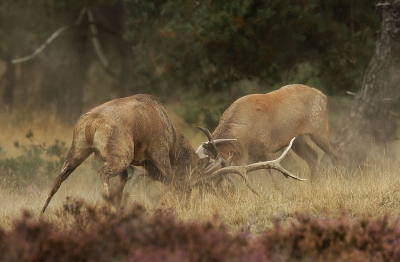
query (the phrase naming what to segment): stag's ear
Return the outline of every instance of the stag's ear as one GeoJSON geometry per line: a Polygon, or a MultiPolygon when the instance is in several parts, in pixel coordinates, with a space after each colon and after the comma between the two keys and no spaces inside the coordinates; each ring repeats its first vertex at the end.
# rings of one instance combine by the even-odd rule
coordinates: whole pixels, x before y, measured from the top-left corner
{"type": "Polygon", "coordinates": [[[201,158],[198,162],[197,164],[197,168],[201,169],[199,170],[204,170],[207,166],[210,160],[210,158],[206,157],[205,158],[201,158]]]}

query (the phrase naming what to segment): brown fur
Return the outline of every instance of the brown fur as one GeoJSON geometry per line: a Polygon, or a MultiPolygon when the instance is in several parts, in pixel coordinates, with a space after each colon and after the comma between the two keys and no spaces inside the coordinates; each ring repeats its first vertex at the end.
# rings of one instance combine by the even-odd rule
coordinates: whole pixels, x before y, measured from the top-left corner
{"type": "Polygon", "coordinates": [[[120,176],[120,183],[117,189],[117,194],[121,197],[123,189],[128,177],[127,169],[130,165],[143,166],[152,178],[168,184],[174,183],[180,185],[187,179],[191,171],[197,167],[199,159],[194,150],[190,145],[189,141],[173,124],[159,101],[151,95],[136,95],[110,101],[94,108],[80,117],[74,129],[73,140],[60,174],[56,178],[42,211],[44,212],[51,198],[57,191],[63,181],[93,152],[103,163],[99,174],[106,193],[110,194],[109,179],[115,176],[120,176]]]}
{"type": "Polygon", "coordinates": [[[337,149],[331,142],[329,138],[328,115],[327,98],[322,92],[304,85],[295,84],[286,86],[278,90],[265,94],[255,94],[242,97],[235,101],[222,115],[218,125],[212,135],[213,139],[236,138],[237,142],[227,142],[218,144],[218,150],[224,159],[234,154],[233,165],[244,165],[260,161],[273,160],[273,154],[285,147],[293,137],[296,137],[292,149],[297,154],[306,161],[310,168],[312,177],[313,178],[318,160],[318,154],[306,141],[305,136],[309,135],[312,141],[318,145],[323,151],[329,155],[334,165],[338,165],[337,149]]]}

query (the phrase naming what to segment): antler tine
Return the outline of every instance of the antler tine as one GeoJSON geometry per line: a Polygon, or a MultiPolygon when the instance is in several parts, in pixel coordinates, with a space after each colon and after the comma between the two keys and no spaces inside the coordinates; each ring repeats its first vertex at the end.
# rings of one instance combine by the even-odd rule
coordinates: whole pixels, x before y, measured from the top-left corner
{"type": "Polygon", "coordinates": [[[304,181],[308,179],[303,179],[298,177],[294,175],[290,172],[283,168],[280,164],[280,163],[288,153],[292,146],[293,142],[295,139],[294,137],[290,142],[288,146],[284,151],[280,157],[274,160],[270,161],[261,162],[248,165],[246,171],[247,173],[252,172],[256,170],[263,169],[274,169],[279,171],[288,178],[289,177],[290,177],[297,180],[304,181]]]}
{"type": "MultiPolygon", "coordinates": [[[[233,168],[230,173],[234,173],[240,176],[244,181],[246,185],[252,192],[258,196],[259,196],[258,192],[254,189],[253,189],[248,180],[247,172],[244,170],[239,170],[246,167],[242,166],[234,166],[234,170],[233,168]]],[[[191,184],[191,187],[194,187],[202,185],[207,183],[215,177],[217,177],[213,174],[218,173],[217,175],[219,175],[219,172],[217,172],[223,169],[221,169],[211,174],[210,176],[197,181],[195,183],[191,184]]],[[[221,176],[225,175],[225,171],[224,174],[220,174],[221,176]]]]}
{"type": "Polygon", "coordinates": [[[211,180],[218,176],[230,173],[240,174],[239,173],[245,174],[261,169],[274,169],[279,171],[285,175],[285,176],[290,177],[294,179],[302,181],[307,180],[298,177],[292,174],[281,166],[280,163],[284,158],[287,154],[291,148],[292,145],[295,138],[293,138],[290,142],[288,146],[279,158],[271,161],[268,161],[260,162],[244,166],[231,166],[222,168],[213,173],[206,177],[206,179],[210,179],[211,180]]]}
{"type": "Polygon", "coordinates": [[[212,136],[210,132],[207,128],[199,127],[201,126],[196,126],[196,128],[197,128],[205,133],[208,138],[209,141],[212,142],[213,142],[213,140],[212,136]]]}
{"type": "MultiPolygon", "coordinates": [[[[230,142],[237,141],[237,139],[213,139],[213,143],[216,144],[226,142],[230,142]]],[[[200,145],[196,150],[197,155],[201,149],[203,146],[204,145],[200,145]]]]}

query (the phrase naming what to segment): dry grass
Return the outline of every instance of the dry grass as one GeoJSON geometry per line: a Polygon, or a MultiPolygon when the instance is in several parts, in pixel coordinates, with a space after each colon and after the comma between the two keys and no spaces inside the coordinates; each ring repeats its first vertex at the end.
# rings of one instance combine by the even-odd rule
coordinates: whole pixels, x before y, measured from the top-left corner
{"type": "Polygon", "coordinates": [[[238,193],[225,198],[218,198],[208,195],[204,196],[200,201],[192,199],[188,205],[172,197],[163,197],[162,201],[168,206],[174,207],[179,217],[186,219],[196,219],[207,220],[216,216],[235,230],[251,223],[254,234],[260,232],[272,225],[271,217],[278,216],[285,221],[290,219],[297,212],[305,212],[317,216],[334,216],[344,211],[355,217],[367,216],[373,218],[388,213],[398,216],[400,208],[400,179],[394,170],[375,170],[335,175],[330,172],[320,172],[321,179],[313,183],[288,180],[278,174],[271,175],[267,172],[261,172],[253,177],[252,182],[256,189],[261,195],[257,197],[244,187],[240,188],[238,193]]]}
{"type": "MultiPolygon", "coordinates": [[[[356,218],[361,216],[376,217],[386,213],[398,216],[400,211],[400,159],[388,160],[384,157],[377,157],[368,169],[343,172],[320,171],[319,179],[313,183],[289,180],[276,173],[270,174],[264,171],[252,174],[251,182],[259,193],[260,197],[254,195],[238,181],[237,193],[223,197],[209,194],[201,195],[195,192],[188,201],[183,199],[160,183],[144,178],[139,180],[133,185],[128,184],[125,190],[125,205],[131,205],[138,200],[150,212],[161,206],[173,208],[178,218],[185,220],[195,220],[206,221],[210,219],[216,219],[227,224],[234,232],[251,224],[252,233],[258,233],[272,226],[272,218],[278,216],[284,221],[290,221],[296,212],[307,212],[314,216],[333,216],[345,212],[356,218]]],[[[15,113],[10,115],[0,114],[1,135],[0,142],[2,158],[15,156],[21,153],[20,149],[15,148],[14,141],[19,141],[20,145],[28,145],[33,142],[24,136],[30,130],[34,133],[35,142],[50,144],[57,139],[70,143],[72,136],[72,127],[63,126],[52,117],[42,117],[38,115],[29,119],[22,114],[15,113]]],[[[0,218],[0,227],[9,228],[13,218],[19,216],[22,209],[27,209],[38,214],[47,194],[53,179],[42,180],[29,184],[22,180],[11,188],[5,186],[4,180],[0,178],[0,197],[1,201],[0,218]]],[[[53,212],[62,206],[66,196],[82,197],[89,203],[103,203],[102,194],[102,187],[97,175],[94,158],[90,158],[77,169],[63,184],[52,200],[46,213],[47,219],[57,219],[53,212]]],[[[283,165],[301,177],[308,177],[308,171],[303,163],[291,155],[283,165]]],[[[202,137],[191,127],[185,127],[174,115],[173,119],[188,137],[192,138],[193,146],[197,146],[202,137]]],[[[173,116],[173,108],[167,107],[168,112],[173,116]]],[[[54,171],[54,178],[59,170],[54,171]]]]}
{"type": "MultiPolygon", "coordinates": [[[[238,186],[237,194],[232,194],[225,197],[208,194],[201,195],[196,192],[186,201],[160,183],[145,178],[139,180],[133,185],[127,185],[125,192],[125,205],[131,205],[135,202],[141,202],[150,213],[160,206],[174,208],[177,216],[184,220],[199,220],[204,221],[216,219],[226,224],[236,231],[250,224],[252,233],[259,233],[272,226],[272,218],[278,216],[284,221],[290,221],[296,212],[307,212],[314,216],[334,216],[344,212],[356,217],[376,217],[386,213],[398,216],[400,211],[400,178],[393,168],[348,173],[337,176],[329,172],[321,172],[321,178],[316,183],[292,181],[278,174],[271,175],[267,172],[261,172],[254,174],[251,181],[256,190],[260,193],[260,197],[256,196],[243,186],[238,186]]],[[[56,219],[54,212],[62,206],[66,196],[74,196],[84,198],[87,202],[102,204],[102,186],[92,165],[88,163],[78,168],[62,186],[59,191],[54,197],[46,213],[47,218],[56,219]]],[[[27,209],[35,213],[39,212],[50,187],[50,183],[27,185],[20,185],[24,189],[22,195],[20,190],[10,190],[0,186],[0,197],[2,201],[2,208],[0,212],[0,225],[9,228],[12,218],[19,215],[22,209],[27,209]]]]}

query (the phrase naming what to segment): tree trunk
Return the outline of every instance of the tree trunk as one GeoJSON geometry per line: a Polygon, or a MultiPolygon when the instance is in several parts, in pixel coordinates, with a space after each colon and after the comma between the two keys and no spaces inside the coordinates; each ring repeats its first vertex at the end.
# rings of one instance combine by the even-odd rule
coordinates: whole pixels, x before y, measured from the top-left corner
{"type": "Polygon", "coordinates": [[[134,74],[132,45],[123,39],[128,30],[127,26],[127,22],[128,16],[125,4],[123,0],[119,0],[114,3],[110,5],[103,5],[100,11],[100,17],[106,18],[107,21],[103,21],[104,24],[108,24],[112,26],[112,30],[116,33],[116,42],[113,48],[115,48],[119,54],[120,60],[121,58],[118,80],[117,84],[114,86],[116,95],[119,97],[123,97],[131,95],[138,92],[137,87],[135,87],[134,74]]]}
{"type": "Polygon", "coordinates": [[[116,92],[119,97],[123,97],[128,96],[133,94],[134,79],[133,64],[133,55],[132,48],[131,44],[124,40],[124,36],[127,31],[127,11],[125,6],[124,1],[120,0],[114,4],[113,8],[116,15],[112,18],[110,20],[119,36],[119,40],[117,43],[117,48],[119,52],[121,59],[121,63],[119,77],[118,85],[116,87],[116,92]]]}
{"type": "Polygon", "coordinates": [[[390,0],[385,3],[377,4],[382,12],[382,19],[380,37],[377,41],[375,52],[366,70],[361,88],[356,95],[349,113],[344,119],[334,142],[338,146],[342,164],[347,167],[356,167],[364,164],[370,153],[376,149],[387,149],[392,144],[396,138],[396,121],[398,116],[395,111],[395,105],[399,98],[400,80],[400,0],[390,0]]]}
{"type": "Polygon", "coordinates": [[[49,48],[48,52],[47,61],[42,83],[42,87],[39,98],[41,102],[41,105],[45,107],[50,104],[55,103],[56,116],[60,120],[70,124],[76,122],[83,109],[83,88],[86,78],[90,62],[87,54],[88,44],[88,27],[87,23],[83,23],[78,27],[73,29],[59,37],[49,48]]]}
{"type": "Polygon", "coordinates": [[[66,120],[69,123],[75,123],[78,118],[82,113],[83,107],[83,88],[86,80],[90,62],[87,54],[88,40],[87,26],[83,25],[80,29],[74,32],[70,39],[67,39],[65,43],[67,46],[63,54],[65,59],[61,71],[64,74],[60,74],[61,87],[58,94],[56,108],[57,118],[66,120]]]}
{"type": "Polygon", "coordinates": [[[3,104],[5,105],[6,109],[12,109],[12,107],[14,103],[14,99],[15,81],[16,76],[15,75],[15,65],[11,63],[11,60],[7,59],[7,66],[6,71],[3,77],[4,81],[5,81],[3,97],[2,98],[3,104]]]}

